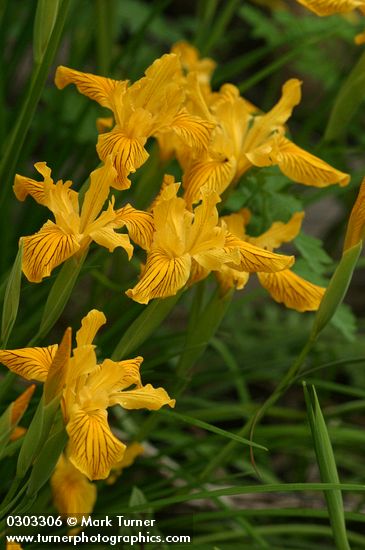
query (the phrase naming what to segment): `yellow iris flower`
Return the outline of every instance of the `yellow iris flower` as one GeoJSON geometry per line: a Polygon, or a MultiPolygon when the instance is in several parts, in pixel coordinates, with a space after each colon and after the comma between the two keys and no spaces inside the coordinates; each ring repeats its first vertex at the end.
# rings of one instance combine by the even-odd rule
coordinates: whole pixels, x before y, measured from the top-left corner
{"type": "MultiPolygon", "coordinates": [[[[77,344],[67,362],[61,405],[69,439],[66,451],[68,460],[82,473],[90,479],[103,479],[109,476],[111,468],[122,460],[126,447],[112,432],[108,424],[107,408],[118,404],[126,410],[146,408],[150,410],[156,410],[167,404],[173,408],[176,402],[171,399],[163,388],[154,388],[151,384],[142,385],[139,369],[143,358],[139,357],[129,360],[117,362],[107,359],[98,365],[95,351],[95,347],[92,343],[97,332],[106,321],[104,314],[97,310],[91,310],[83,320],[81,327],[75,336],[77,344]]],[[[45,382],[58,346],[54,345],[43,348],[39,347],[0,351],[0,361],[12,371],[30,380],[45,382]]]]}
{"type": "Polygon", "coordinates": [[[212,271],[220,271],[225,264],[235,265],[236,269],[252,272],[260,271],[269,272],[285,269],[294,263],[293,257],[278,255],[241,240],[230,234],[224,226],[219,226],[216,205],[220,200],[215,192],[206,188],[201,191],[202,201],[192,212],[187,209],[185,200],[177,195],[179,184],[169,183],[171,179],[167,178],[158,199],[153,203],[153,214],[154,232],[150,246],[147,250],[147,260],[138,283],[134,288],[127,291],[128,296],[140,303],[147,303],[154,298],[162,298],[174,295],[187,283],[191,283],[206,276],[212,271]]]}
{"type": "Polygon", "coordinates": [[[87,515],[91,513],[95,504],[97,496],[97,488],[95,484],[89,481],[90,480],[73,465],[63,452],[59,459],[50,481],[52,490],[54,504],[59,513],[66,516],[70,515],[83,514],[87,515]]]}
{"type": "MultiPolygon", "coordinates": [[[[72,464],[65,453],[62,453],[58,461],[55,469],[50,481],[54,504],[59,513],[66,516],[73,515],[89,515],[93,510],[97,496],[97,488],[96,484],[92,482],[72,464]]],[[[137,456],[143,453],[144,449],[139,443],[133,443],[127,446],[122,459],[112,467],[112,471],[106,481],[109,484],[113,484],[121,474],[124,468],[130,467],[134,462],[137,456]]]]}
{"type": "Polygon", "coordinates": [[[116,172],[109,157],[104,165],[91,173],[89,186],[80,211],[78,193],[70,188],[71,181],[53,183],[50,169],[44,162],[35,163],[35,168],[43,177],[42,183],[19,175],[15,177],[14,192],[19,200],[24,200],[29,194],[39,203],[47,207],[54,214],[55,222],[48,220],[38,232],[33,235],[20,238],[23,244],[23,271],[29,281],[38,282],[50,275],[53,269],[72,256],[79,256],[88,248],[92,241],[106,248],[111,252],[117,247],[122,247],[131,258],[134,249],[128,235],[117,233],[116,229],[126,226],[132,238],[139,244],[141,238],[144,244],[144,235],[151,223],[149,214],[136,210],[129,205],[114,211],[114,198],[110,201],[107,210],[101,210],[108,197],[111,184],[116,177],[116,172]]]}
{"type": "MultiPolygon", "coordinates": [[[[310,10],[319,16],[327,16],[335,14],[345,14],[359,8],[364,15],[365,13],[365,0],[296,0],[302,5],[310,10]]],[[[355,38],[355,42],[359,45],[365,43],[365,32],[358,34],[355,38]]]]}
{"type": "Polygon", "coordinates": [[[199,51],[194,47],[185,41],[179,41],[174,44],[171,49],[171,53],[176,54],[179,58],[183,69],[186,74],[195,73],[199,83],[204,89],[204,91],[210,92],[210,83],[212,74],[216,67],[216,62],[210,58],[200,58],[199,51]]]}
{"type": "MultiPolygon", "coordinates": [[[[200,100],[195,102],[197,113],[205,113],[216,126],[208,150],[197,152],[175,142],[175,152],[184,170],[183,183],[186,201],[191,204],[200,199],[200,189],[204,184],[220,194],[231,184],[235,182],[253,166],[261,167],[275,165],[287,176],[295,182],[322,187],[336,183],[346,185],[349,181],[349,176],[299,147],[285,137],[285,125],[291,114],[294,107],[301,101],[301,81],[292,78],[283,85],[281,99],[268,113],[262,113],[250,103],[240,96],[239,91],[234,85],[224,84],[218,93],[212,93],[208,101],[200,93],[200,100]]],[[[193,92],[197,96],[199,92],[199,86],[195,78],[193,92]]]]}
{"type": "MultiPolygon", "coordinates": [[[[119,81],[81,72],[62,66],[58,67],[55,79],[56,86],[61,89],[71,83],[75,84],[79,92],[96,101],[113,112],[115,124],[111,131],[103,133],[98,137],[97,150],[101,160],[105,160],[112,153],[118,178],[114,186],[122,190],[130,186],[129,174],[134,172],[148,159],[148,154],[144,146],[150,136],[158,137],[167,132],[173,132],[182,142],[198,150],[206,149],[209,142],[213,124],[188,112],[185,105],[186,95],[183,72],[179,56],[175,54],[167,54],[156,60],[145,72],[145,76],[130,86],[128,81],[119,81]]],[[[113,119],[103,119],[98,128],[105,130],[113,126],[113,119]]]]}
{"type": "MultiPolygon", "coordinates": [[[[260,283],[270,294],[275,301],[300,312],[317,310],[326,289],[306,280],[289,269],[285,269],[280,271],[269,273],[257,272],[260,283]]],[[[268,230],[258,237],[250,237],[245,232],[245,226],[248,222],[250,213],[244,209],[240,212],[221,218],[230,231],[237,236],[267,250],[273,250],[279,247],[284,243],[292,241],[299,234],[304,213],[295,213],[287,223],[279,222],[274,222],[268,230]]],[[[250,275],[224,265],[222,270],[216,274],[223,292],[233,287],[240,289],[244,288],[250,275]]]]}

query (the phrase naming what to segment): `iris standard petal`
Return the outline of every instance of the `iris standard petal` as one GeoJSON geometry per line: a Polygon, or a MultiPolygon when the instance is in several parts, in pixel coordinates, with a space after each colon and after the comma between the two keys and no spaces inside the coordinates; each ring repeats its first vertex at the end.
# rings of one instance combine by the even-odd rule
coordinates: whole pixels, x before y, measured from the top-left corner
{"type": "Polygon", "coordinates": [[[100,328],[106,323],[106,318],[104,313],[96,309],[92,309],[82,320],[80,329],[77,331],[76,336],[77,347],[79,347],[92,344],[95,337],[100,328]]]}

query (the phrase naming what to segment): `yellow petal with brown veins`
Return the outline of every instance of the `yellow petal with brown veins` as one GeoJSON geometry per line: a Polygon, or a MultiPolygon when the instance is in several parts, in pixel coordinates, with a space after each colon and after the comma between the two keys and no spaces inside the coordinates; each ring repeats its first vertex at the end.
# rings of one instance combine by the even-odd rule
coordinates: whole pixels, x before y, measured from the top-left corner
{"type": "Polygon", "coordinates": [[[343,187],[348,184],[350,180],[350,176],[334,168],[324,161],[297,146],[285,137],[277,135],[263,147],[247,154],[247,158],[256,166],[262,166],[277,165],[284,174],[294,181],[300,183],[317,187],[325,187],[332,184],[338,184],[343,187]]]}
{"type": "Polygon", "coordinates": [[[152,298],[163,298],[175,295],[186,283],[190,274],[191,262],[191,258],[188,254],[178,257],[171,257],[166,254],[165,251],[159,248],[155,248],[149,254],[139,282],[133,289],[129,289],[126,293],[129,297],[138,302],[146,305],[152,298]]]}
{"type": "Polygon", "coordinates": [[[106,410],[98,410],[87,412],[80,408],[71,418],[66,428],[69,436],[68,452],[69,458],[73,465],[91,480],[98,479],[104,479],[109,475],[111,467],[122,459],[126,446],[117,439],[111,431],[107,421],[107,414],[106,410]]]}
{"type": "Polygon", "coordinates": [[[48,220],[39,231],[33,235],[20,238],[23,244],[23,263],[22,265],[23,271],[28,280],[32,282],[39,282],[45,277],[49,276],[53,269],[75,254],[81,248],[73,234],[68,234],[57,225],[48,220]]]}
{"type": "Polygon", "coordinates": [[[240,261],[239,265],[231,265],[234,269],[251,273],[254,272],[274,272],[283,270],[292,266],[294,262],[294,257],[285,255],[277,254],[256,246],[250,243],[243,241],[228,233],[226,239],[225,248],[231,249],[236,247],[240,253],[240,261]]]}
{"type": "Polygon", "coordinates": [[[162,387],[155,388],[150,384],[149,384],[133,390],[120,392],[111,394],[110,399],[110,405],[118,404],[126,409],[140,409],[145,408],[149,410],[159,410],[163,405],[168,405],[173,408],[175,405],[175,400],[170,398],[166,391],[162,387]]]}
{"type": "Polygon", "coordinates": [[[299,3],[313,12],[317,15],[322,16],[326,16],[338,13],[346,13],[355,9],[362,6],[365,6],[365,0],[297,0],[299,3]]]}
{"type": "Polygon", "coordinates": [[[270,294],[275,301],[282,303],[287,307],[301,312],[308,311],[316,311],[320,305],[325,289],[304,279],[290,270],[285,270],[275,273],[258,273],[259,280],[262,285],[270,294]]]}
{"type": "Polygon", "coordinates": [[[9,368],[13,372],[29,380],[36,380],[42,382],[46,380],[50,367],[58,349],[58,345],[53,345],[51,346],[45,347],[23,348],[11,350],[0,350],[0,362],[9,368]]]}
{"type": "Polygon", "coordinates": [[[130,182],[127,176],[132,172],[135,172],[147,159],[149,155],[144,147],[147,137],[129,137],[116,127],[113,131],[99,135],[97,146],[97,151],[101,160],[105,161],[109,155],[112,155],[115,169],[118,175],[117,181],[112,184],[116,188],[121,190],[129,188],[130,182]]]}
{"type": "Polygon", "coordinates": [[[188,207],[201,199],[201,190],[203,186],[221,195],[232,181],[235,175],[236,169],[236,160],[232,157],[220,160],[213,160],[199,161],[193,164],[186,172],[183,177],[184,197],[188,207]]]}
{"type": "Polygon", "coordinates": [[[152,243],[154,227],[153,217],[151,213],[135,209],[129,204],[126,205],[116,211],[117,216],[116,223],[123,225],[126,225],[128,232],[132,240],[133,241],[147,251],[152,243]]]}
{"type": "Polygon", "coordinates": [[[257,237],[252,237],[248,240],[257,246],[266,248],[270,250],[276,249],[284,243],[292,241],[299,234],[304,214],[303,212],[296,212],[287,223],[281,222],[274,222],[268,230],[257,237]]]}
{"type": "Polygon", "coordinates": [[[86,73],[65,67],[66,66],[59,66],[56,71],[55,82],[57,88],[62,89],[70,84],[75,84],[80,93],[97,102],[102,106],[111,109],[113,108],[113,104],[112,99],[114,90],[118,84],[118,81],[89,73],[86,73]]]}

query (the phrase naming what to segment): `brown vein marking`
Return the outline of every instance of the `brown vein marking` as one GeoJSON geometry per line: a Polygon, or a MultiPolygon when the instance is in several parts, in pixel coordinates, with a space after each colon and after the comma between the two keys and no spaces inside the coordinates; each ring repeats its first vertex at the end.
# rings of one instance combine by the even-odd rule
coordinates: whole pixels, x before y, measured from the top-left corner
{"type": "Polygon", "coordinates": [[[337,170],[324,161],[307,152],[283,137],[278,140],[278,144],[280,151],[280,160],[277,162],[280,169],[291,178],[301,183],[310,185],[323,186],[338,182],[342,185],[346,185],[349,180],[348,175],[337,170]]]}
{"type": "Polygon", "coordinates": [[[153,216],[150,213],[134,209],[130,204],[128,204],[118,211],[118,217],[126,226],[131,238],[140,246],[145,249],[149,248],[152,242],[154,230],[153,216]]]}
{"type": "Polygon", "coordinates": [[[68,427],[68,432],[70,436],[71,445],[74,449],[75,454],[77,458],[76,461],[91,479],[101,479],[107,476],[112,465],[120,459],[125,447],[122,443],[118,441],[110,431],[107,421],[107,413],[103,410],[99,410],[88,413],[82,410],[75,415],[75,417],[68,427]]]}
{"type": "Polygon", "coordinates": [[[224,191],[231,181],[234,175],[232,171],[233,167],[233,163],[229,160],[221,162],[210,160],[203,163],[199,163],[192,167],[191,171],[187,173],[183,180],[183,185],[186,190],[185,197],[188,203],[200,199],[200,190],[203,185],[207,185],[211,189],[219,193],[224,191]]]}
{"type": "Polygon", "coordinates": [[[28,194],[32,196],[38,203],[43,204],[45,199],[44,190],[44,182],[38,182],[35,180],[21,176],[17,174],[15,177],[15,182],[13,188],[15,194],[18,200],[24,201],[28,194]]]}
{"type": "Polygon", "coordinates": [[[41,348],[37,347],[33,348],[26,348],[14,350],[0,350],[0,361],[11,370],[27,379],[34,379],[39,381],[43,381],[47,378],[48,371],[57,350],[57,344],[46,348],[41,348]]]}
{"type": "Polygon", "coordinates": [[[73,236],[65,234],[60,228],[51,222],[47,222],[39,232],[32,236],[27,237],[23,237],[24,249],[23,267],[25,273],[30,280],[36,282],[47,276],[51,273],[52,269],[67,259],[77,251],[80,247],[73,236]]]}
{"type": "Polygon", "coordinates": [[[237,247],[239,249],[241,257],[241,262],[239,266],[232,266],[236,269],[249,272],[268,272],[279,271],[291,266],[293,262],[293,257],[277,254],[255,246],[250,243],[240,240],[229,234],[227,235],[225,248],[229,250],[233,247],[237,247]]]}
{"type": "Polygon", "coordinates": [[[200,118],[193,115],[189,115],[188,113],[180,113],[175,118],[173,122],[172,128],[180,137],[186,141],[188,145],[198,148],[207,148],[214,125],[200,118]]]}
{"type": "Polygon", "coordinates": [[[277,273],[263,274],[259,274],[259,278],[262,285],[270,293],[274,300],[296,310],[301,312],[306,311],[312,311],[318,309],[320,303],[324,293],[325,289],[306,280],[300,277],[290,270],[285,270],[277,273]]]}
{"type": "Polygon", "coordinates": [[[167,258],[162,249],[156,249],[148,257],[144,272],[140,281],[137,285],[128,295],[139,297],[147,300],[158,297],[165,297],[173,295],[187,282],[190,272],[190,266],[191,260],[188,256],[177,258],[167,258]]]}
{"type": "Polygon", "coordinates": [[[77,88],[80,93],[96,101],[101,105],[110,109],[112,108],[111,102],[111,98],[114,90],[118,84],[118,81],[89,73],[85,73],[65,67],[61,66],[57,69],[55,81],[58,88],[63,88],[71,83],[76,85],[77,88]]]}

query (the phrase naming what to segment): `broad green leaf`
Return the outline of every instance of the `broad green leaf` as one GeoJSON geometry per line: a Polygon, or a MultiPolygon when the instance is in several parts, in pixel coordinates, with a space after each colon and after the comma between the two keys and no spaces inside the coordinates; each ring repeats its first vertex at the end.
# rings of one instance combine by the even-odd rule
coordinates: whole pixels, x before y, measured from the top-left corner
{"type": "MultiPolygon", "coordinates": [[[[324,483],[339,483],[339,480],[336,463],[331,443],[325,422],[320,407],[317,395],[314,386],[307,387],[305,383],[303,387],[306,401],[309,422],[314,444],[315,451],[321,479],[324,483]]],[[[325,496],[334,538],[338,550],[350,550],[346,532],[342,494],[340,490],[325,491],[325,496]]]]}

